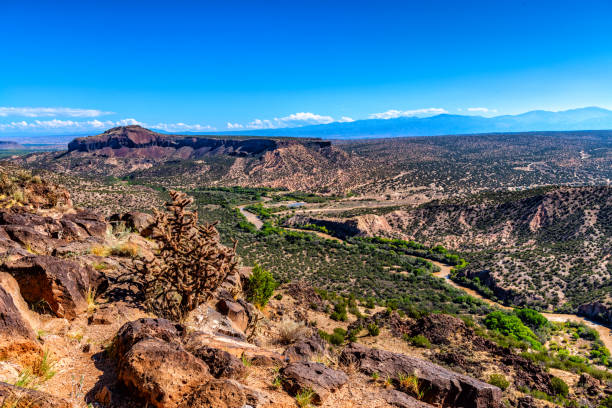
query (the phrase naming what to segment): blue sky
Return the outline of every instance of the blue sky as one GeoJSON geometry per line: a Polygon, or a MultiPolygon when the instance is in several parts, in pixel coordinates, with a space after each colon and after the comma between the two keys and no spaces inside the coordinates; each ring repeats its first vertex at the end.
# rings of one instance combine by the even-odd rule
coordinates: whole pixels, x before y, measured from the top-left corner
{"type": "Polygon", "coordinates": [[[0,33],[0,133],[93,133],[115,124],[136,123],[171,131],[200,131],[293,126],[342,120],[434,114],[441,112],[490,115],[518,113],[534,109],[558,110],[586,106],[612,107],[612,24],[612,4],[608,1],[276,1],[64,1],[31,1],[2,2],[0,33]]]}

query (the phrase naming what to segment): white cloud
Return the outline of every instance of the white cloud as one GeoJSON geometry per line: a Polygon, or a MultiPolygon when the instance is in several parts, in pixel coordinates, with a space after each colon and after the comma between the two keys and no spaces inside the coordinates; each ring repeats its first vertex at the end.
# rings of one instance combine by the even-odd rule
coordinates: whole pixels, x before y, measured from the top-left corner
{"type": "Polygon", "coordinates": [[[292,127],[297,127],[309,125],[324,124],[328,124],[334,122],[350,122],[354,119],[344,116],[339,119],[335,119],[331,116],[325,115],[320,115],[309,112],[299,112],[279,118],[267,119],[256,119],[245,125],[237,123],[227,122],[227,129],[268,129],[292,127]]]}
{"type": "Polygon", "coordinates": [[[0,107],[0,117],[14,116],[29,117],[51,117],[55,116],[66,117],[96,117],[110,114],[113,112],[107,112],[99,110],[93,109],[67,108],[68,107],[0,107]]]}
{"type": "MultiPolygon", "coordinates": [[[[217,130],[209,125],[193,124],[187,124],[180,122],[178,123],[159,123],[155,125],[149,126],[153,129],[158,129],[163,130],[169,132],[179,132],[183,131],[194,132],[200,132],[217,130]]],[[[145,124],[141,125],[145,127],[149,127],[145,124]]]]}
{"type": "Polygon", "coordinates": [[[132,118],[121,119],[116,121],[109,120],[105,121],[101,121],[96,119],[85,121],[62,120],[54,118],[50,120],[35,120],[30,122],[24,121],[15,121],[7,123],[0,123],[0,132],[17,131],[55,131],[67,132],[98,131],[118,126],[139,125],[145,127],[149,127],[153,129],[160,129],[169,132],[192,131],[196,132],[201,131],[211,131],[216,129],[208,125],[177,123],[159,123],[155,125],[149,125],[132,118]]]}
{"type": "Polygon", "coordinates": [[[491,109],[483,107],[471,107],[466,109],[470,112],[483,113],[496,113],[497,111],[497,109],[491,109]]]}
{"type": "Polygon", "coordinates": [[[369,114],[369,118],[374,119],[390,119],[402,117],[423,117],[436,115],[441,114],[448,113],[445,109],[439,108],[421,108],[423,109],[409,110],[404,110],[404,111],[392,109],[385,112],[369,114]]]}

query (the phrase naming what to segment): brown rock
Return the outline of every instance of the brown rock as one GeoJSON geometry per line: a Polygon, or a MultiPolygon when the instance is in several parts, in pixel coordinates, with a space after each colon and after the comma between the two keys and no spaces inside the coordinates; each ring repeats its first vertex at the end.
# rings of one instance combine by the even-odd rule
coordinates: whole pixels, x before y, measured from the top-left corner
{"type": "Polygon", "coordinates": [[[106,234],[107,226],[108,226],[103,216],[89,210],[79,209],[74,213],[64,215],[63,220],[71,221],[84,230],[91,236],[95,237],[104,238],[106,234]]]}
{"type": "Polygon", "coordinates": [[[461,319],[445,314],[430,314],[415,321],[408,329],[410,336],[423,335],[433,344],[451,344],[454,338],[458,335],[465,337],[470,337],[474,334],[465,324],[461,319]]]}
{"type": "Polygon", "coordinates": [[[99,403],[106,406],[110,404],[112,399],[111,393],[108,387],[106,386],[102,386],[95,394],[94,399],[99,403]]]}
{"type": "Polygon", "coordinates": [[[198,387],[189,395],[185,399],[180,406],[194,408],[242,408],[246,402],[246,397],[242,386],[238,383],[232,380],[228,380],[214,379],[198,387]]]}
{"type": "Polygon", "coordinates": [[[325,342],[317,335],[295,343],[287,348],[283,354],[286,360],[292,362],[303,361],[307,361],[311,358],[313,354],[325,352],[325,342]]]}
{"type": "MultiPolygon", "coordinates": [[[[19,295],[8,285],[4,285],[0,284],[0,359],[14,359],[25,365],[29,365],[41,357],[42,349],[36,338],[35,334],[27,319],[23,315],[17,305],[23,302],[19,295]]],[[[2,276],[4,282],[11,282],[10,277],[2,276]]]]}
{"type": "Polygon", "coordinates": [[[85,299],[85,295],[89,287],[99,293],[104,285],[105,280],[101,274],[88,267],[84,267],[73,261],[61,259],[50,256],[31,256],[12,261],[6,262],[3,267],[17,280],[23,298],[30,303],[37,304],[43,303],[57,316],[72,319],[87,310],[87,303],[85,299]]]}
{"type": "Polygon", "coordinates": [[[119,359],[123,358],[136,343],[146,339],[159,339],[168,342],[176,342],[183,336],[185,329],[182,325],[173,323],[168,320],[159,318],[142,318],[125,324],[119,329],[115,338],[112,348],[119,359]]]}
{"type": "Polygon", "coordinates": [[[238,303],[227,300],[220,300],[216,306],[218,311],[224,315],[234,324],[236,328],[244,333],[248,325],[248,316],[246,311],[243,306],[238,303]]]}
{"type": "Polygon", "coordinates": [[[246,372],[246,368],[241,360],[227,352],[222,350],[206,346],[192,347],[188,344],[185,348],[194,355],[199,358],[207,364],[212,375],[216,378],[241,378],[246,372]]]}
{"type": "Polygon", "coordinates": [[[351,343],[342,351],[341,360],[344,364],[353,363],[357,364],[359,370],[369,375],[376,373],[380,375],[396,378],[398,374],[411,375],[417,376],[420,387],[424,393],[422,401],[435,405],[449,407],[482,408],[497,407],[501,397],[501,392],[499,388],[470,377],[453,372],[427,361],[401,354],[375,349],[371,349],[356,343],[351,343]]]}
{"type": "Polygon", "coordinates": [[[65,400],[40,391],[18,387],[2,382],[0,382],[0,399],[3,403],[2,407],[27,408],[72,408],[72,404],[65,400]]]}
{"type": "Polygon", "coordinates": [[[149,403],[154,406],[160,408],[180,407],[185,406],[180,404],[184,397],[190,394],[200,385],[207,382],[211,377],[207,367],[202,361],[183,349],[180,345],[150,338],[140,341],[131,347],[119,364],[118,378],[125,386],[135,391],[149,403]]]}
{"type": "Polygon", "coordinates": [[[125,222],[126,227],[130,228],[137,232],[143,236],[147,237],[151,235],[152,231],[152,227],[155,222],[155,218],[153,215],[141,212],[133,211],[125,214],[121,217],[121,221],[125,222]]]}
{"type": "Polygon", "coordinates": [[[381,392],[382,398],[390,405],[401,408],[432,408],[432,405],[427,404],[416,399],[400,391],[394,390],[385,390],[381,392]]]}
{"type": "Polygon", "coordinates": [[[3,227],[4,230],[12,240],[18,243],[30,253],[35,254],[47,255],[51,253],[55,247],[61,244],[61,242],[53,239],[46,235],[44,235],[28,225],[8,225],[3,227]]]}
{"type": "Polygon", "coordinates": [[[283,383],[283,388],[293,396],[305,389],[311,389],[315,394],[312,402],[320,406],[327,398],[331,392],[334,392],[346,383],[348,379],[347,375],[341,371],[331,369],[320,363],[312,362],[299,362],[292,363],[280,370],[283,383]]]}

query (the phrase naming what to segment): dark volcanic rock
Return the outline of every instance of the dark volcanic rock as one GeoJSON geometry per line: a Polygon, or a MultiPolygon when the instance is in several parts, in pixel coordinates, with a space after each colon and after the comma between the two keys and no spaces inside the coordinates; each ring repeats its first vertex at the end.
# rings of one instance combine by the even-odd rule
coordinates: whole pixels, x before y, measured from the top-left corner
{"type": "Polygon", "coordinates": [[[351,343],[342,351],[341,360],[346,364],[355,363],[362,372],[371,375],[375,373],[392,378],[396,378],[398,374],[411,375],[417,376],[420,387],[424,393],[422,400],[430,404],[448,407],[483,408],[488,407],[497,407],[501,397],[501,392],[499,388],[470,377],[453,372],[427,361],[404,355],[375,349],[371,349],[356,343],[351,343]]]}
{"type": "Polygon", "coordinates": [[[133,345],[145,339],[159,339],[168,342],[176,342],[185,334],[185,328],[179,324],[173,323],[168,320],[160,318],[142,318],[124,324],[118,331],[114,341],[113,348],[116,355],[121,359],[131,349],[133,345]]]}
{"type": "Polygon", "coordinates": [[[23,297],[28,302],[34,304],[44,303],[56,316],[71,319],[75,318],[78,314],[87,310],[87,303],[85,299],[85,295],[88,289],[96,290],[99,294],[107,283],[101,274],[90,267],[84,267],[73,261],[61,259],[50,256],[30,256],[13,261],[9,261],[4,264],[4,269],[17,280],[23,297]]]}
{"type": "Polygon", "coordinates": [[[23,315],[18,306],[20,300],[23,303],[22,299],[15,299],[15,297],[20,296],[15,287],[10,286],[16,286],[15,281],[9,276],[3,276],[0,282],[0,359],[14,358],[24,363],[30,364],[40,356],[42,352],[42,348],[36,339],[36,336],[26,317],[23,315]]]}
{"type": "Polygon", "coordinates": [[[186,349],[194,355],[199,358],[207,364],[212,375],[216,378],[239,378],[245,374],[246,369],[241,360],[225,351],[206,346],[194,347],[187,345],[186,349]]]}
{"type": "Polygon", "coordinates": [[[318,334],[307,339],[299,341],[291,345],[284,351],[283,356],[291,362],[305,361],[309,360],[312,355],[318,353],[324,353],[326,344],[318,334]]]}
{"type": "Polygon", "coordinates": [[[159,408],[182,407],[180,403],[184,397],[192,393],[195,388],[204,383],[208,382],[211,378],[206,364],[182,348],[179,344],[166,342],[158,339],[150,338],[141,341],[132,346],[120,362],[118,368],[118,379],[127,387],[134,390],[150,404],[159,408]]]}
{"type": "Polygon", "coordinates": [[[416,399],[400,391],[394,390],[386,390],[381,392],[381,395],[386,402],[390,405],[401,408],[432,408],[432,406],[416,399]]]}
{"type": "Polygon", "coordinates": [[[348,380],[347,375],[341,371],[331,369],[320,363],[312,362],[299,362],[297,363],[292,363],[280,370],[283,383],[283,388],[292,395],[295,395],[303,389],[311,389],[315,394],[312,402],[320,406],[326,400],[330,393],[335,391],[344,385],[348,380]]]}
{"type": "Polygon", "coordinates": [[[180,407],[201,408],[242,408],[247,401],[243,386],[235,381],[229,380],[212,380],[198,387],[182,401],[180,407]]]}

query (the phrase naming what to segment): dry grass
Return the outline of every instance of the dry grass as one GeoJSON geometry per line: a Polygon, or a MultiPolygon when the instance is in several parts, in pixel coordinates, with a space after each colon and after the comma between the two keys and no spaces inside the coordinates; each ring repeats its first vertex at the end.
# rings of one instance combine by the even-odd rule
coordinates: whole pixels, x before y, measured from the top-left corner
{"type": "Polygon", "coordinates": [[[292,344],[304,338],[308,335],[309,331],[305,324],[301,322],[297,322],[290,320],[283,320],[278,327],[278,343],[285,345],[292,344]]]}

